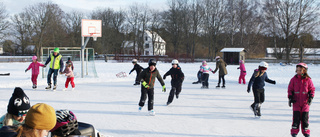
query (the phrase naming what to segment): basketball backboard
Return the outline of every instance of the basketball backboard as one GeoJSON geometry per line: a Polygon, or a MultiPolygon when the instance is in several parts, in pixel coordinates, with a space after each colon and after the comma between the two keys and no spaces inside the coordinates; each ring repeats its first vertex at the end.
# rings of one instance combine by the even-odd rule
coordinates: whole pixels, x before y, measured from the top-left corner
{"type": "Polygon", "coordinates": [[[102,21],[100,20],[96,20],[82,19],[82,27],[81,29],[82,37],[101,37],[102,35],[102,21]]]}

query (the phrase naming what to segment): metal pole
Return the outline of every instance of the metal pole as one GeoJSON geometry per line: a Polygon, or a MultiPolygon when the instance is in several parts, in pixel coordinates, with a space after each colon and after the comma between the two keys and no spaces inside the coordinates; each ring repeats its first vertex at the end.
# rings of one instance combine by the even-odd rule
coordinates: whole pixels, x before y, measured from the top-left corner
{"type": "Polygon", "coordinates": [[[86,49],[86,75],[88,75],[88,49],[86,49]]]}
{"type": "Polygon", "coordinates": [[[84,67],[83,65],[84,61],[84,47],[83,49],[84,45],[84,38],[82,35],[82,39],[81,52],[81,78],[83,78],[84,70],[83,71],[84,67]]]}

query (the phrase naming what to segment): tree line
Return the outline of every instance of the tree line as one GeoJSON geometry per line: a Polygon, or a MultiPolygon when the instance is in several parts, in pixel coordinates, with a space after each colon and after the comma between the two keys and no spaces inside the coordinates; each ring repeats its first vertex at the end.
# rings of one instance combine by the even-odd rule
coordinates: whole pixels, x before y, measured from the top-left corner
{"type": "Polygon", "coordinates": [[[95,42],[90,41],[86,47],[92,47],[100,54],[123,54],[123,41],[133,41],[134,47],[138,47],[138,52],[133,53],[137,56],[142,54],[143,46],[143,30],[150,30],[150,32],[159,34],[166,42],[166,52],[169,57],[180,58],[206,58],[213,59],[223,47],[241,47],[246,49],[248,56],[252,58],[264,56],[266,47],[275,47],[277,53],[276,55],[278,59],[286,59],[290,63],[290,51],[294,48],[299,48],[301,53],[303,53],[303,49],[309,47],[316,47],[317,35],[316,29],[319,29],[319,17],[320,13],[319,6],[320,2],[316,0],[168,0],[166,4],[168,8],[162,11],[153,9],[146,4],[139,4],[137,3],[131,4],[128,8],[115,11],[111,8],[100,8],[89,13],[78,11],[64,12],[59,5],[51,2],[43,2],[25,7],[22,12],[9,16],[6,12],[6,7],[0,3],[0,37],[5,52],[15,54],[19,51],[23,54],[35,54],[39,56],[41,47],[81,47],[81,19],[95,19],[102,20],[102,30],[103,36],[95,42]],[[28,45],[34,45],[35,49],[31,51],[27,50],[28,45]],[[285,50],[278,50],[281,48],[285,50]]]}

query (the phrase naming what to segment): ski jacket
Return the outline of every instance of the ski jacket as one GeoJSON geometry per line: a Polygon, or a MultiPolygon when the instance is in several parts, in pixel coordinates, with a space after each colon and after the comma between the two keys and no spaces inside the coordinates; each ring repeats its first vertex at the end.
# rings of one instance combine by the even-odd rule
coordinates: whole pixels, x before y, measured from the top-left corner
{"type": "Polygon", "coordinates": [[[64,67],[64,64],[62,58],[62,57],[59,53],[55,56],[54,54],[51,54],[45,63],[46,66],[49,62],[51,62],[50,64],[50,68],[53,69],[59,69],[60,67],[60,71],[61,73],[64,67]]]}
{"type": "Polygon", "coordinates": [[[135,70],[138,75],[144,68],[140,66],[140,65],[136,63],[134,66],[134,68],[129,72],[131,73],[135,70]]]}
{"type": "Polygon", "coordinates": [[[224,61],[223,59],[219,59],[216,63],[216,67],[214,71],[212,72],[215,73],[219,68],[219,76],[227,75],[227,71],[226,67],[227,65],[224,61]]]}
{"type": "Polygon", "coordinates": [[[315,88],[311,79],[312,78],[303,78],[299,75],[295,75],[290,81],[289,85],[288,86],[288,97],[291,96],[293,96],[293,100],[297,101],[295,102],[297,103],[293,103],[293,106],[302,106],[307,105],[308,100],[311,96],[313,99],[315,92],[315,88]]]}
{"type": "Polygon", "coordinates": [[[10,126],[2,126],[4,127],[0,128],[0,137],[17,137],[17,132],[15,132],[15,130],[12,126],[8,127],[10,126]]]}
{"type": "Polygon", "coordinates": [[[267,74],[266,72],[261,74],[261,70],[260,72],[258,69],[254,70],[254,72],[250,80],[248,86],[249,91],[250,89],[251,85],[253,89],[263,89],[265,85],[265,82],[272,83],[270,84],[275,84],[275,81],[268,78],[267,74]]]}
{"type": "Polygon", "coordinates": [[[145,69],[144,69],[139,76],[139,80],[145,81],[149,86],[148,90],[149,89],[155,88],[154,87],[155,78],[157,78],[159,82],[160,82],[163,87],[165,84],[160,74],[157,69],[156,67],[154,71],[151,71],[149,67],[145,69]]]}
{"type": "Polygon", "coordinates": [[[74,70],[74,68],[73,64],[71,60],[68,60],[66,63],[66,67],[70,62],[72,66],[72,70],[74,70]]]}
{"type": "Polygon", "coordinates": [[[39,73],[39,69],[40,65],[42,67],[44,67],[44,64],[40,63],[38,61],[36,62],[32,62],[27,69],[28,70],[32,69],[32,75],[38,75],[39,73]]]}
{"type": "Polygon", "coordinates": [[[64,71],[62,73],[66,75],[68,79],[69,78],[74,77],[74,75],[71,67],[66,67],[64,71]]]}
{"type": "Polygon", "coordinates": [[[181,69],[180,66],[177,66],[177,68],[173,68],[173,67],[167,72],[166,72],[164,76],[163,76],[165,80],[166,76],[171,75],[171,79],[172,77],[171,81],[174,82],[178,82],[182,83],[184,79],[184,74],[181,69]]]}
{"type": "Polygon", "coordinates": [[[210,70],[212,73],[213,70],[207,65],[202,65],[200,66],[200,70],[202,73],[206,73],[209,74],[210,70]]]}
{"type": "Polygon", "coordinates": [[[24,121],[21,123],[13,118],[12,114],[7,113],[1,117],[0,120],[0,128],[4,126],[15,126],[24,124],[24,121]]]}
{"type": "Polygon", "coordinates": [[[240,68],[239,66],[240,71],[240,75],[246,75],[246,71],[244,63],[240,63],[240,68]]]}

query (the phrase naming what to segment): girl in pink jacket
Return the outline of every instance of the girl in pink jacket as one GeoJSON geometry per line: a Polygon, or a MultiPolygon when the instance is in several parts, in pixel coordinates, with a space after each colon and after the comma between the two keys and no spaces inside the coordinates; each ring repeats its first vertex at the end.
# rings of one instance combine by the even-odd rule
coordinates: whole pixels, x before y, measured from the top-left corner
{"type": "Polygon", "coordinates": [[[246,74],[246,71],[244,63],[241,59],[239,62],[240,65],[241,66],[236,69],[240,69],[239,83],[240,85],[242,80],[244,85],[245,84],[246,84],[245,78],[246,74]]]}
{"type": "Polygon", "coordinates": [[[289,104],[290,108],[293,104],[293,120],[291,132],[292,137],[296,137],[299,132],[300,121],[301,123],[301,130],[305,137],[309,137],[310,136],[309,123],[308,121],[309,117],[309,108],[310,106],[315,93],[315,88],[311,79],[307,73],[308,66],[304,63],[299,63],[296,67],[296,72],[297,74],[291,79],[288,88],[288,92],[289,104]]]}
{"type": "Polygon", "coordinates": [[[72,89],[73,91],[75,87],[74,80],[74,75],[72,69],[72,64],[70,63],[68,63],[65,69],[62,73],[63,75],[64,73],[66,77],[67,75],[67,77],[65,85],[65,89],[63,89],[64,91],[67,90],[69,83],[71,83],[72,89]]]}
{"type": "Polygon", "coordinates": [[[31,80],[33,84],[32,88],[35,89],[37,88],[37,78],[39,74],[39,68],[40,66],[43,67],[45,66],[37,61],[37,56],[33,56],[32,59],[33,61],[25,71],[26,72],[31,69],[32,69],[32,75],[31,80]]]}

